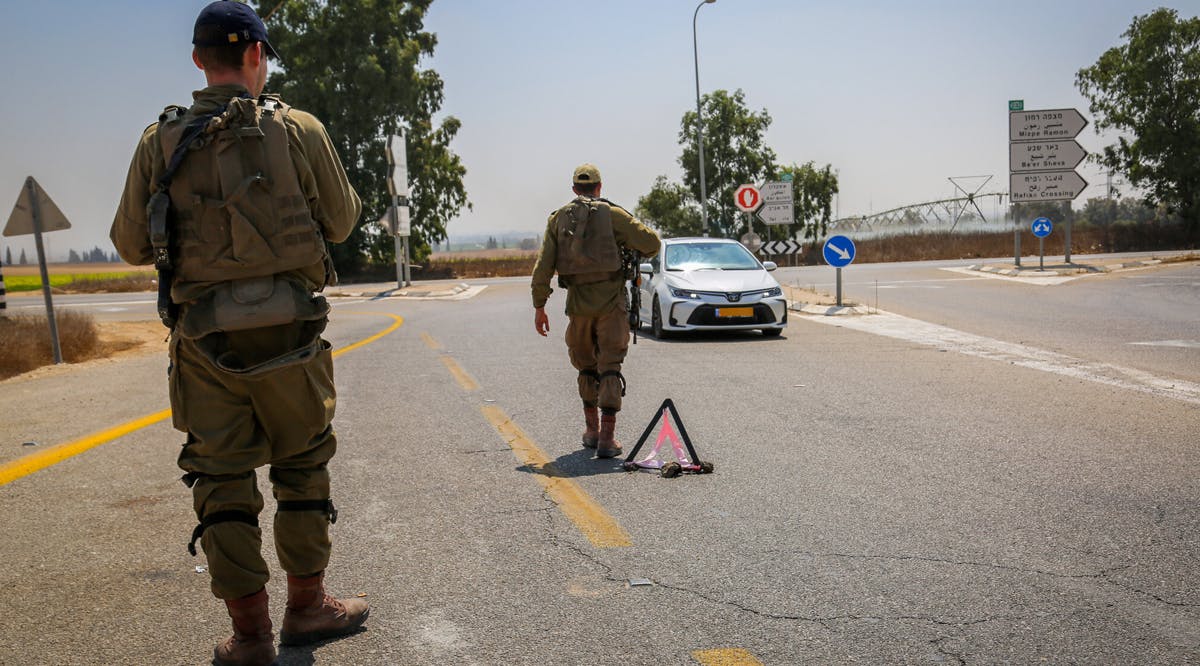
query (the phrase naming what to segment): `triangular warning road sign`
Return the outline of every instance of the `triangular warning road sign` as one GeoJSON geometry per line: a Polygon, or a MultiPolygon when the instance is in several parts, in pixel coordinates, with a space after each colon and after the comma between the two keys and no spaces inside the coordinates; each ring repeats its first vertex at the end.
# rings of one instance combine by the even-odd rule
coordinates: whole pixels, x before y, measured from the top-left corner
{"type": "Polygon", "coordinates": [[[664,401],[623,463],[624,470],[633,471],[640,468],[649,469],[660,469],[663,477],[670,478],[678,475],[683,472],[700,473],[712,473],[713,463],[700,461],[672,400],[668,398],[664,401]],[[640,460],[635,460],[637,453],[648,439],[656,424],[662,421],[658,436],[650,453],[640,460]],[[676,461],[667,463],[657,458],[665,442],[670,442],[676,461]],[[671,427],[673,418],[676,427],[671,427]]]}
{"type": "Polygon", "coordinates": [[[32,203],[36,201],[37,218],[41,232],[69,229],[71,225],[65,216],[31,175],[23,185],[3,233],[5,237],[31,234],[35,233],[34,224],[34,207],[32,203]],[[31,199],[31,190],[36,198],[31,199]]]}

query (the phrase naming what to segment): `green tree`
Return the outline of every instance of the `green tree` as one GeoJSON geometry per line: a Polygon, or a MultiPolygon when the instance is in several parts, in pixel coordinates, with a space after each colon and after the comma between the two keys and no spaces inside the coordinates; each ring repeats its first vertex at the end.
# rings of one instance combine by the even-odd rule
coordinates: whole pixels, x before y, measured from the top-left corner
{"type": "Polygon", "coordinates": [[[414,262],[422,262],[429,256],[431,245],[446,239],[446,224],[464,208],[471,208],[462,179],[467,171],[450,146],[462,124],[451,115],[435,123],[433,118],[443,104],[443,82],[434,70],[420,69],[421,59],[432,55],[437,42],[435,34],[423,30],[423,21],[431,0],[258,0],[260,15],[266,17],[271,40],[282,56],[282,64],[268,79],[267,91],[279,92],[288,103],[313,113],[324,122],[344,164],[351,183],[364,201],[364,215],[347,241],[331,249],[338,269],[349,274],[360,270],[366,261],[386,263],[394,262],[394,243],[383,228],[375,224],[391,204],[386,185],[385,139],[404,127],[408,142],[407,161],[411,191],[412,234],[410,242],[414,262]]]}
{"type": "Polygon", "coordinates": [[[24,249],[21,249],[19,257],[19,265],[27,265],[28,263],[25,251],[24,249]]]}
{"type": "Polygon", "coordinates": [[[82,263],[82,260],[78,252],[73,249],[72,248],[69,252],[67,263],[82,263]]]}
{"type": "MultiPolygon", "coordinates": [[[[734,202],[734,192],[740,184],[761,182],[774,175],[776,154],[765,144],[764,136],[772,121],[766,109],[755,113],[746,107],[744,92],[740,89],[731,94],[724,90],[718,90],[702,97],[706,193],[708,198],[709,230],[714,237],[736,237],[744,228],[744,222],[734,202]]],[[[684,182],[690,191],[694,201],[700,201],[700,194],[696,134],[696,113],[688,110],[682,118],[679,140],[683,148],[679,162],[684,171],[684,182]]]]}
{"type": "Polygon", "coordinates": [[[701,215],[695,198],[683,184],[669,182],[665,175],[660,175],[656,179],[651,191],[638,199],[636,210],[637,217],[650,225],[666,236],[674,237],[701,236],[703,232],[701,215]]]}
{"type": "Polygon", "coordinates": [[[1146,189],[1148,204],[1164,203],[1171,211],[1177,211],[1191,233],[1200,232],[1200,17],[1181,19],[1175,10],[1163,8],[1144,16],[1135,17],[1123,36],[1128,42],[1102,54],[1095,64],[1077,72],[1076,83],[1082,94],[1088,98],[1097,129],[1115,129],[1128,135],[1119,138],[1116,145],[1106,147],[1098,161],[1125,174],[1132,185],[1146,189]]]}
{"type": "Polygon", "coordinates": [[[12,265],[12,258],[11,247],[7,247],[5,252],[6,252],[4,264],[8,265],[12,265]]]}
{"type": "Polygon", "coordinates": [[[794,164],[780,169],[780,175],[790,175],[793,189],[794,213],[794,223],[786,226],[790,237],[814,240],[822,238],[826,235],[828,223],[831,221],[833,196],[838,193],[838,179],[830,164],[819,168],[811,161],[801,165],[794,164]]]}

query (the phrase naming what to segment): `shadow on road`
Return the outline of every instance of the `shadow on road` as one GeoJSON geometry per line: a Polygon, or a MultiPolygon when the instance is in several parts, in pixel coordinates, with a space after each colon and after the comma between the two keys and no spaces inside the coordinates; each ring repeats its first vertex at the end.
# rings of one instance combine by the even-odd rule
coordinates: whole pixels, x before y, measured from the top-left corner
{"type": "Polygon", "coordinates": [[[593,450],[580,448],[560,456],[550,463],[543,465],[519,465],[516,470],[528,473],[543,474],[550,477],[574,478],[597,475],[624,472],[621,466],[624,456],[608,459],[595,459],[593,450]]]}

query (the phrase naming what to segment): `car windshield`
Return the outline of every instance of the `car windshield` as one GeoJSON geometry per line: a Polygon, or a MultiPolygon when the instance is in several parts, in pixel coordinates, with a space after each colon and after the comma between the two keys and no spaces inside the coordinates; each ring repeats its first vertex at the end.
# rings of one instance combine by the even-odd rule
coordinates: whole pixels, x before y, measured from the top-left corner
{"type": "Polygon", "coordinates": [[[760,269],[760,264],[741,244],[731,243],[696,242],[668,244],[665,249],[665,269],[669,271],[704,270],[753,270],[760,269]]]}

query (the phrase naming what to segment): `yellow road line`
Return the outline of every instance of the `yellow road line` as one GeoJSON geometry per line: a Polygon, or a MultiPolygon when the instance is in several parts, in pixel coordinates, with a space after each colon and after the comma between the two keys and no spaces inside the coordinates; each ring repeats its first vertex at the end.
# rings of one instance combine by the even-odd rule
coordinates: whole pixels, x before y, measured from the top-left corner
{"type": "Polygon", "coordinates": [[[535,472],[534,477],[557,506],[596,547],[632,547],[631,538],[615,519],[610,515],[575,482],[563,475],[552,463],[549,457],[500,409],[494,406],[486,405],[481,407],[483,414],[513,450],[519,460],[535,472]]]}
{"type": "Polygon", "coordinates": [[[454,377],[458,384],[466,391],[473,391],[479,389],[479,385],[475,379],[468,373],[451,357],[443,354],[440,359],[454,377]]]}
{"type": "Polygon", "coordinates": [[[692,657],[698,662],[706,666],[762,666],[762,663],[749,652],[739,648],[720,648],[716,649],[692,651],[692,657]]]}
{"type": "MultiPolygon", "coordinates": [[[[15,480],[34,473],[91,449],[119,438],[125,435],[168,419],[172,410],[166,409],[84,437],[80,439],[62,444],[0,464],[0,487],[15,480]]],[[[394,319],[393,324],[379,333],[333,352],[335,357],[373,342],[398,329],[404,321],[400,316],[383,313],[370,313],[383,315],[394,319]]]]}
{"type": "Polygon", "coordinates": [[[440,343],[427,333],[421,333],[420,336],[422,340],[429,349],[434,350],[441,350],[442,346],[440,343]]]}
{"type": "Polygon", "coordinates": [[[399,316],[385,313],[347,313],[350,314],[367,314],[387,316],[394,320],[392,325],[376,334],[345,347],[336,350],[331,354],[335,358],[343,354],[371,343],[397,330],[403,323],[403,318],[399,316]]]}
{"type": "Polygon", "coordinates": [[[0,466],[0,486],[22,477],[29,475],[129,433],[170,418],[171,410],[167,409],[117,426],[83,438],[13,460],[0,466]]]}

